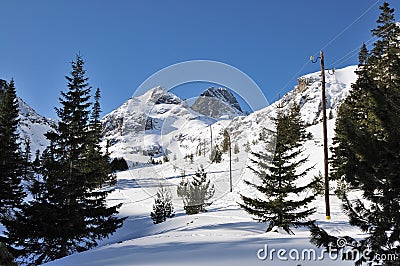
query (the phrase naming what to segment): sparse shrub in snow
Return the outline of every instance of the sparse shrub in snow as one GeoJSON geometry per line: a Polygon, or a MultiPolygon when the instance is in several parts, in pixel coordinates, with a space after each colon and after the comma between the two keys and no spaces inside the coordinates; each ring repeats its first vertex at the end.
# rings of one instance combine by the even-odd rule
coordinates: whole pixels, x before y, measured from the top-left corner
{"type": "Polygon", "coordinates": [[[239,147],[237,143],[235,143],[233,152],[235,153],[233,154],[238,154],[240,152],[239,147]]]}
{"type": "Polygon", "coordinates": [[[125,159],[121,157],[122,158],[114,158],[111,163],[111,168],[113,172],[120,171],[124,171],[129,169],[128,165],[125,159]]]}
{"type": "Polygon", "coordinates": [[[161,184],[157,192],[154,204],[153,205],[153,210],[150,215],[152,220],[154,224],[162,223],[162,222],[166,221],[167,218],[171,218],[175,215],[172,200],[172,196],[169,190],[161,184]]]}
{"type": "Polygon", "coordinates": [[[247,141],[244,145],[245,152],[250,152],[251,150],[250,143],[247,141]]]}
{"type": "Polygon", "coordinates": [[[170,161],[168,160],[170,160],[168,155],[166,153],[163,157],[163,162],[165,163],[170,161]]]}
{"type": "Polygon", "coordinates": [[[222,160],[222,152],[219,148],[218,145],[215,145],[212,150],[211,152],[210,159],[212,163],[220,163],[222,160]]]}
{"type": "Polygon", "coordinates": [[[333,113],[331,108],[329,114],[328,119],[333,119],[334,118],[333,113]]]}
{"type": "Polygon", "coordinates": [[[194,162],[194,156],[191,152],[191,154],[184,155],[186,156],[183,158],[188,159],[189,159],[191,164],[192,163],[194,162]]]}
{"type": "Polygon", "coordinates": [[[190,180],[187,178],[183,177],[177,189],[178,196],[182,198],[184,205],[185,212],[189,215],[194,214],[201,212],[206,212],[205,207],[211,204],[207,202],[213,197],[215,190],[209,179],[207,179],[206,173],[202,167],[195,173],[195,176],[190,180]]]}

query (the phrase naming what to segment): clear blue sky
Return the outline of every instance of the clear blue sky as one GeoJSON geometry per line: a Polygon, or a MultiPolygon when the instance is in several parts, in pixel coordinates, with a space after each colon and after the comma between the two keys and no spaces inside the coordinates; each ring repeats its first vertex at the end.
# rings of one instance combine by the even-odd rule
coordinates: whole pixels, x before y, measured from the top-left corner
{"type": "MultiPolygon", "coordinates": [[[[34,1],[0,0],[0,24],[1,28],[0,51],[0,78],[7,79],[14,77],[18,95],[42,115],[55,118],[54,106],[58,105],[59,92],[66,89],[65,75],[69,74],[71,61],[79,51],[84,57],[91,85],[102,89],[103,94],[102,103],[103,114],[108,113],[128,99],[139,85],[153,73],[172,64],[188,60],[203,59],[220,61],[231,65],[245,72],[261,87],[269,102],[275,101],[278,95],[292,89],[298,76],[319,70],[319,64],[308,64],[302,68],[311,55],[324,48],[327,66],[338,60],[371,38],[370,29],[375,27],[381,1],[368,12],[357,20],[377,0],[336,0],[332,1],[318,0],[247,1],[225,0],[180,1],[88,0],[40,0],[34,1]],[[342,30],[346,30],[332,42],[342,30]]],[[[357,53],[334,65],[338,68],[357,63],[357,53]]],[[[396,19],[399,21],[400,1],[390,0],[390,5],[396,9],[396,19]]],[[[181,97],[188,97],[183,90],[181,97]]]]}

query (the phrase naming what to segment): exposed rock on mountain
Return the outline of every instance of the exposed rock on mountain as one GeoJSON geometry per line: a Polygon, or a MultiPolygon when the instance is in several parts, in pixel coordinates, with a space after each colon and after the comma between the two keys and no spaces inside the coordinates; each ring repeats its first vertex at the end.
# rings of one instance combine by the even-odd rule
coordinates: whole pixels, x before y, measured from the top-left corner
{"type": "Polygon", "coordinates": [[[202,114],[215,118],[232,118],[239,115],[243,115],[243,112],[237,100],[233,94],[228,90],[224,88],[217,88],[211,87],[202,93],[197,99],[191,108],[196,111],[202,114]]]}

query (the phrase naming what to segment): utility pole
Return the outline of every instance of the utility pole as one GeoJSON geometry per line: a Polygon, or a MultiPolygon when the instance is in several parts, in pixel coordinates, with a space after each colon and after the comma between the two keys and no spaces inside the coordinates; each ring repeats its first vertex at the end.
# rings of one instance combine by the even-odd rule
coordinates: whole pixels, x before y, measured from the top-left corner
{"type": "Polygon", "coordinates": [[[231,143],[231,139],[230,134],[228,131],[228,136],[229,152],[229,165],[230,181],[230,192],[234,191],[233,190],[232,179],[232,160],[231,143]]]}
{"type": "Polygon", "coordinates": [[[322,80],[322,112],[323,118],[322,116],[323,122],[323,136],[324,158],[324,167],[325,193],[326,215],[326,220],[330,220],[330,211],[329,190],[329,186],[328,165],[328,154],[327,133],[327,128],[326,109],[326,105],[325,84],[325,74],[324,59],[324,55],[323,51],[320,51],[321,74],[322,80]]]}
{"type": "MultiPolygon", "coordinates": [[[[324,59],[324,55],[323,51],[320,51],[320,58],[319,56],[321,68],[322,88],[322,111],[323,133],[323,138],[324,160],[324,187],[325,199],[326,215],[326,219],[329,220],[331,219],[330,212],[329,189],[328,163],[328,154],[327,131],[326,107],[325,82],[325,72],[324,59]]],[[[314,60],[314,56],[311,56],[310,59],[313,63],[317,62],[318,58],[314,60]]]]}
{"type": "Polygon", "coordinates": [[[210,153],[212,153],[213,146],[213,142],[212,144],[213,141],[212,134],[212,126],[210,123],[210,153]]]}

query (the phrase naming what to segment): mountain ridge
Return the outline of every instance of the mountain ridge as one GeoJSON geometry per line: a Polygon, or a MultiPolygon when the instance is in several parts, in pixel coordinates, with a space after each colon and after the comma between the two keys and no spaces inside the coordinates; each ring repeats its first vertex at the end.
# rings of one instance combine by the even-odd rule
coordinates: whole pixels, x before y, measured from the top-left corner
{"type": "MultiPolygon", "coordinates": [[[[121,143],[130,143],[133,138],[146,138],[147,148],[143,147],[143,143],[136,143],[136,150],[148,150],[143,154],[160,155],[166,152],[159,142],[161,138],[156,139],[156,135],[163,133],[162,128],[167,126],[163,125],[169,115],[175,119],[182,118],[181,124],[198,119],[198,125],[206,127],[211,124],[224,125],[234,131],[240,128],[240,132],[234,132],[235,138],[246,137],[257,134],[262,128],[263,123],[268,125],[269,118],[275,115],[276,105],[287,105],[291,100],[299,104],[303,119],[307,125],[317,124],[321,119],[321,111],[322,105],[320,93],[321,89],[321,79],[319,71],[299,77],[297,87],[285,94],[281,99],[267,107],[245,116],[240,111],[240,105],[231,93],[225,89],[208,88],[198,97],[217,98],[217,110],[224,110],[214,116],[209,113],[200,112],[174,94],[159,86],[151,89],[139,97],[131,97],[120,106],[111,112],[103,116],[102,120],[104,137],[111,145],[113,151],[113,146],[120,142],[119,149],[133,150],[121,146],[121,143]],[[228,122],[217,122],[221,117],[228,122]]],[[[26,103],[18,97],[20,123],[18,129],[21,135],[21,143],[27,138],[31,139],[31,150],[33,154],[38,148],[41,152],[49,144],[44,135],[47,131],[52,130],[56,124],[55,120],[46,118],[40,115],[26,103]]],[[[355,66],[350,66],[337,70],[333,74],[326,72],[327,112],[330,118],[336,117],[337,110],[340,104],[349,93],[352,83],[356,81],[355,66]]],[[[205,133],[200,130],[192,133],[191,139],[196,139],[196,135],[205,137],[205,133]]],[[[180,129],[180,141],[184,140],[186,134],[180,129]]],[[[118,152],[114,156],[125,156],[130,153],[118,152]]],[[[5,80],[0,80],[0,87],[4,90],[5,80]]],[[[106,146],[106,141],[102,144],[106,146]]]]}

